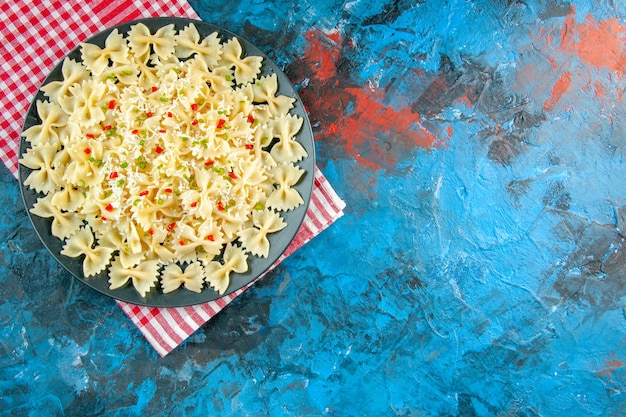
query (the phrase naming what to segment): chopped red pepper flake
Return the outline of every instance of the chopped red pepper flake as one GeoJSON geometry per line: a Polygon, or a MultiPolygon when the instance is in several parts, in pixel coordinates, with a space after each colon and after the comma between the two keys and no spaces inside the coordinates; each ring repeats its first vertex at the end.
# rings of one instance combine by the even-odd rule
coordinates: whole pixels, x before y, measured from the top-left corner
{"type": "Polygon", "coordinates": [[[192,111],[194,111],[194,112],[198,110],[198,105],[197,103],[193,103],[191,106],[192,111]]]}
{"type": "Polygon", "coordinates": [[[152,112],[147,112],[146,115],[147,118],[153,117],[151,116],[153,115],[152,112]]]}
{"type": "Polygon", "coordinates": [[[233,172],[229,172],[228,176],[233,179],[237,179],[237,177],[235,173],[233,172]]]}
{"type": "Polygon", "coordinates": [[[193,208],[195,208],[197,206],[197,202],[195,201],[193,202],[189,205],[193,208]]]}
{"type": "Polygon", "coordinates": [[[171,193],[173,192],[172,188],[165,188],[164,192],[165,191],[167,193],[171,193]]]}
{"type": "Polygon", "coordinates": [[[255,120],[254,118],[250,113],[247,117],[247,121],[252,124],[252,122],[253,124],[255,120]]]}
{"type": "Polygon", "coordinates": [[[253,145],[251,144],[246,144],[245,147],[246,149],[251,150],[253,149],[253,145]]]}
{"type": "Polygon", "coordinates": [[[210,160],[206,162],[203,164],[207,167],[213,166],[215,162],[212,160],[210,160]]]}
{"type": "Polygon", "coordinates": [[[105,210],[109,211],[109,212],[113,211],[114,208],[113,207],[111,203],[109,203],[105,208],[105,210]]]}
{"type": "Polygon", "coordinates": [[[100,217],[102,221],[106,221],[108,219],[104,216],[102,216],[100,217]]]}
{"type": "Polygon", "coordinates": [[[91,149],[89,148],[85,148],[84,151],[84,153],[88,155],[91,154],[91,149]]]}
{"type": "Polygon", "coordinates": [[[219,119],[219,120],[216,127],[219,129],[223,128],[224,124],[225,126],[226,120],[222,119],[219,119]]]}
{"type": "Polygon", "coordinates": [[[167,131],[164,129],[160,129],[159,131],[160,133],[164,133],[167,131]]]}
{"type": "Polygon", "coordinates": [[[206,238],[206,240],[213,241],[215,240],[214,236],[212,235],[208,235],[206,238]]]}
{"type": "Polygon", "coordinates": [[[154,86],[151,87],[152,92],[156,92],[158,89],[158,87],[154,86]]]}
{"type": "Polygon", "coordinates": [[[108,105],[108,109],[114,109],[115,107],[116,101],[113,99],[109,101],[108,105]]]}
{"type": "Polygon", "coordinates": [[[154,234],[154,230],[153,229],[149,229],[148,231],[149,235],[153,235],[154,234]]]}
{"type": "Polygon", "coordinates": [[[158,154],[160,154],[165,150],[162,147],[158,146],[155,148],[155,152],[158,154]]]}
{"type": "Polygon", "coordinates": [[[91,139],[95,138],[95,135],[91,133],[87,133],[86,136],[86,137],[91,139]]]}
{"type": "Polygon", "coordinates": [[[173,116],[172,112],[168,112],[167,115],[169,117],[173,117],[173,116]]]}
{"type": "Polygon", "coordinates": [[[198,120],[196,119],[195,118],[192,122],[192,126],[193,124],[194,126],[198,124],[198,120]]]}
{"type": "Polygon", "coordinates": [[[140,193],[139,192],[139,196],[144,196],[149,194],[149,191],[145,190],[143,191],[140,193]]]}
{"type": "Polygon", "coordinates": [[[217,203],[217,207],[219,211],[224,211],[225,209],[224,205],[223,205],[222,201],[218,201],[217,203]]]}
{"type": "Polygon", "coordinates": [[[173,222],[169,224],[166,229],[168,232],[172,232],[176,226],[176,224],[177,223],[173,222]]]}
{"type": "Polygon", "coordinates": [[[139,132],[139,130],[137,129],[135,129],[130,133],[134,134],[138,134],[139,132]]]}
{"type": "Polygon", "coordinates": [[[110,173],[109,177],[110,179],[114,179],[118,177],[118,172],[114,171],[110,173]]]}
{"type": "Polygon", "coordinates": [[[186,244],[186,243],[184,239],[181,239],[179,242],[180,245],[183,246],[186,244]]]}
{"type": "Polygon", "coordinates": [[[106,131],[111,129],[112,127],[111,125],[107,125],[103,127],[103,130],[106,131]]]}

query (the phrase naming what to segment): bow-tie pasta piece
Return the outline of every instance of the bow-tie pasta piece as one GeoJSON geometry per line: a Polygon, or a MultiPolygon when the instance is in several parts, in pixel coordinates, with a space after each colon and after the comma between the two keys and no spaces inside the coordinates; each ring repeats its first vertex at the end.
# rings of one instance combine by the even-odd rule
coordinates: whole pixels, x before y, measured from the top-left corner
{"type": "Polygon", "coordinates": [[[101,48],[96,45],[88,43],[80,43],[82,61],[90,72],[96,76],[101,75],[109,66],[109,61],[115,64],[124,65],[129,63],[129,50],[126,39],[115,28],[109,35],[105,41],[105,47],[101,48]]]}
{"type": "Polygon", "coordinates": [[[253,213],[253,225],[256,227],[250,227],[243,230],[238,234],[242,243],[242,247],[252,254],[261,257],[267,258],[269,254],[270,244],[267,238],[268,234],[277,232],[288,226],[276,211],[264,210],[260,210],[253,213]]]}
{"type": "Polygon", "coordinates": [[[235,66],[235,78],[238,84],[246,84],[252,82],[260,72],[262,61],[262,57],[256,56],[249,56],[242,58],[241,56],[243,52],[242,47],[237,38],[232,38],[223,45],[222,52],[220,57],[219,64],[229,67],[235,66]]]}
{"type": "Polygon", "coordinates": [[[206,65],[207,69],[213,69],[218,66],[218,61],[222,52],[221,47],[220,40],[217,33],[215,32],[201,40],[197,29],[194,24],[190,24],[178,33],[176,45],[176,56],[179,58],[188,58],[194,54],[196,54],[197,59],[202,60],[206,65]]]}
{"type": "Polygon", "coordinates": [[[150,29],[141,22],[132,26],[128,34],[128,43],[132,52],[137,60],[141,62],[147,62],[152,49],[157,56],[161,59],[166,59],[175,53],[175,30],[173,24],[167,25],[159,29],[152,35],[150,29]]]}
{"type": "Polygon", "coordinates": [[[51,231],[52,235],[62,240],[64,240],[76,232],[83,225],[83,220],[78,216],[71,212],[63,212],[58,208],[54,206],[51,202],[53,195],[49,194],[42,198],[38,198],[30,212],[42,218],[52,218],[51,231]]]}
{"type": "Polygon", "coordinates": [[[71,257],[78,257],[84,254],[83,267],[83,272],[86,277],[94,276],[104,270],[108,264],[113,253],[113,249],[105,246],[98,246],[94,247],[94,236],[92,231],[88,228],[82,228],[67,240],[60,254],[71,257]]]}
{"type": "Polygon", "coordinates": [[[129,267],[124,267],[117,256],[114,260],[111,265],[109,273],[109,283],[111,289],[116,289],[125,286],[130,279],[136,291],[143,297],[156,285],[158,278],[159,260],[152,260],[144,261],[135,266],[129,267]]]}
{"type": "Polygon", "coordinates": [[[69,58],[64,58],[62,65],[62,80],[58,81],[53,81],[43,86],[40,90],[53,101],[58,100],[58,98],[69,94],[69,87],[82,82],[90,78],[90,72],[82,63],[69,58]]]}
{"type": "Polygon", "coordinates": [[[216,261],[208,262],[205,268],[206,278],[206,282],[220,294],[224,294],[228,287],[230,282],[230,274],[233,272],[237,272],[241,273],[248,270],[247,260],[247,256],[244,250],[231,244],[227,244],[223,256],[223,263],[216,261]]]}
{"type": "Polygon", "coordinates": [[[68,124],[68,116],[59,105],[53,102],[41,101],[37,101],[36,104],[38,114],[41,120],[41,124],[36,124],[25,130],[22,134],[29,143],[34,147],[40,144],[45,144],[50,143],[60,147],[61,141],[60,135],[68,124]]]}
{"type": "Polygon", "coordinates": [[[59,97],[58,101],[62,108],[69,115],[69,120],[77,124],[83,128],[90,128],[105,120],[105,111],[103,108],[108,94],[107,85],[103,82],[94,79],[82,81],[80,84],[75,84],[69,87],[69,95],[65,96],[59,97]]]}
{"type": "Polygon", "coordinates": [[[278,188],[275,189],[268,198],[267,202],[267,206],[280,211],[289,211],[304,203],[303,199],[297,190],[293,186],[297,184],[299,180],[305,171],[292,164],[279,164],[274,171],[274,181],[278,184],[278,188]]]}
{"type": "Polygon", "coordinates": [[[68,186],[52,194],[52,199],[51,201],[52,205],[58,208],[63,211],[72,212],[76,212],[82,205],[85,199],[83,192],[77,188],[70,186],[68,186]]]}
{"type": "Polygon", "coordinates": [[[300,131],[303,123],[303,119],[299,117],[290,115],[282,115],[272,120],[270,124],[274,137],[279,139],[279,142],[272,147],[270,153],[276,161],[284,163],[297,162],[308,156],[307,152],[299,142],[293,139],[296,134],[300,131]]]}
{"type": "Polygon", "coordinates": [[[276,95],[278,88],[278,81],[276,73],[269,75],[260,77],[257,81],[253,83],[254,102],[267,103],[269,111],[272,116],[279,116],[288,113],[291,108],[292,110],[295,98],[282,95],[276,95]]]}
{"type": "Polygon", "coordinates": [[[204,272],[201,263],[196,261],[187,266],[184,271],[176,264],[168,264],[164,269],[161,278],[161,284],[164,293],[169,293],[175,291],[182,285],[187,289],[194,292],[201,293],[204,282],[204,272]]]}
{"type": "Polygon", "coordinates": [[[23,165],[33,170],[24,181],[24,185],[28,186],[40,193],[51,193],[58,189],[60,185],[53,169],[53,162],[57,153],[57,145],[51,144],[41,144],[43,145],[28,149],[25,155],[18,161],[23,165]]]}

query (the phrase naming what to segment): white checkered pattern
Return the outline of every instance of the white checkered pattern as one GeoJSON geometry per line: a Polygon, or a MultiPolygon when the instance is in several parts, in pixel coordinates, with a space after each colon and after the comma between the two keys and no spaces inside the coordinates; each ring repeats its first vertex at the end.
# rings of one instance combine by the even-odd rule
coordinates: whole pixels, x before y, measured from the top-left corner
{"type": "MultiPolygon", "coordinates": [[[[0,3],[0,30],[3,40],[0,44],[0,49],[5,60],[1,65],[0,82],[0,100],[3,110],[0,114],[0,159],[17,178],[19,141],[24,116],[33,97],[49,71],[72,49],[80,42],[105,28],[124,22],[144,17],[171,16],[199,18],[185,0],[172,0],[160,2],[136,0],[87,1],[75,3],[64,0],[20,0],[0,3]]],[[[175,348],[240,294],[248,287],[214,301],[195,306],[180,308],[153,308],[134,305],[117,301],[119,305],[159,354],[163,356],[175,348]]],[[[276,265],[331,224],[343,214],[344,202],[337,196],[320,171],[316,167],[314,189],[310,206],[304,221],[294,240],[276,265]]]]}

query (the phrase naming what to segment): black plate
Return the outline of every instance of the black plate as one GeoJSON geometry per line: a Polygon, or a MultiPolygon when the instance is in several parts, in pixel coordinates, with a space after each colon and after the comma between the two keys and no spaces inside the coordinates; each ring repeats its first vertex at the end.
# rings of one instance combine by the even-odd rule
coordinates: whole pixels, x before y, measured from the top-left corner
{"type": "MultiPolygon", "coordinates": [[[[107,36],[115,29],[125,35],[134,24],[143,23],[154,33],[157,29],[173,23],[178,32],[191,23],[195,25],[202,39],[214,32],[218,32],[222,43],[234,36],[239,40],[246,56],[250,55],[263,57],[263,64],[260,76],[276,73],[278,81],[278,94],[296,98],[291,114],[299,116],[304,120],[302,128],[296,137],[308,153],[308,157],[298,162],[298,166],[306,172],[295,187],[306,203],[289,212],[280,212],[287,225],[285,229],[268,236],[270,243],[270,251],[267,259],[248,255],[249,270],[243,274],[232,273],[230,284],[225,294],[231,293],[252,282],[266,271],[282,254],[294,238],[304,219],[313,189],[315,160],[314,140],[310,122],[302,102],[288,78],[270,58],[247,40],[219,26],[192,19],[164,17],[142,19],[124,23],[107,29],[84,41],[103,47],[107,36]]],[[[108,269],[96,276],[87,278],[83,275],[82,266],[83,256],[74,259],[60,254],[64,242],[51,234],[51,219],[46,219],[33,215],[29,211],[42,195],[22,184],[32,170],[20,164],[18,173],[21,186],[22,197],[29,217],[38,235],[49,252],[76,278],[96,290],[115,299],[135,304],[157,307],[175,307],[193,305],[210,301],[222,296],[206,285],[201,293],[195,293],[182,287],[168,295],[161,292],[159,285],[144,297],[141,297],[130,283],[124,287],[114,290],[109,289],[108,276],[108,269]]],[[[36,100],[46,101],[46,98],[40,89],[33,100],[26,115],[23,130],[41,123],[36,107],[36,100]]],[[[62,79],[61,69],[63,60],[61,60],[44,81],[42,85],[62,79]]],[[[31,145],[21,137],[19,154],[21,158],[31,145]]],[[[78,46],[66,56],[81,61],[80,50],[78,46]]]]}

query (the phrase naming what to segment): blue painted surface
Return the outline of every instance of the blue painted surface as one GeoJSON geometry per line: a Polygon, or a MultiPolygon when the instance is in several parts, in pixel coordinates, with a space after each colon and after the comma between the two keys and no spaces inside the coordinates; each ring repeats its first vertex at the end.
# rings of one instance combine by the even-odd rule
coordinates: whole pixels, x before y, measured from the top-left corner
{"type": "Polygon", "coordinates": [[[214,2],[191,0],[202,19],[240,33],[271,55],[298,87],[315,127],[320,168],[347,203],[346,216],[296,253],[164,359],[159,357],[114,303],[72,280],[43,249],[26,218],[14,178],[2,167],[0,262],[0,416],[133,416],[137,415],[218,416],[619,416],[626,415],[626,340],[625,171],[626,7],[623,2],[387,1],[214,2]]]}

